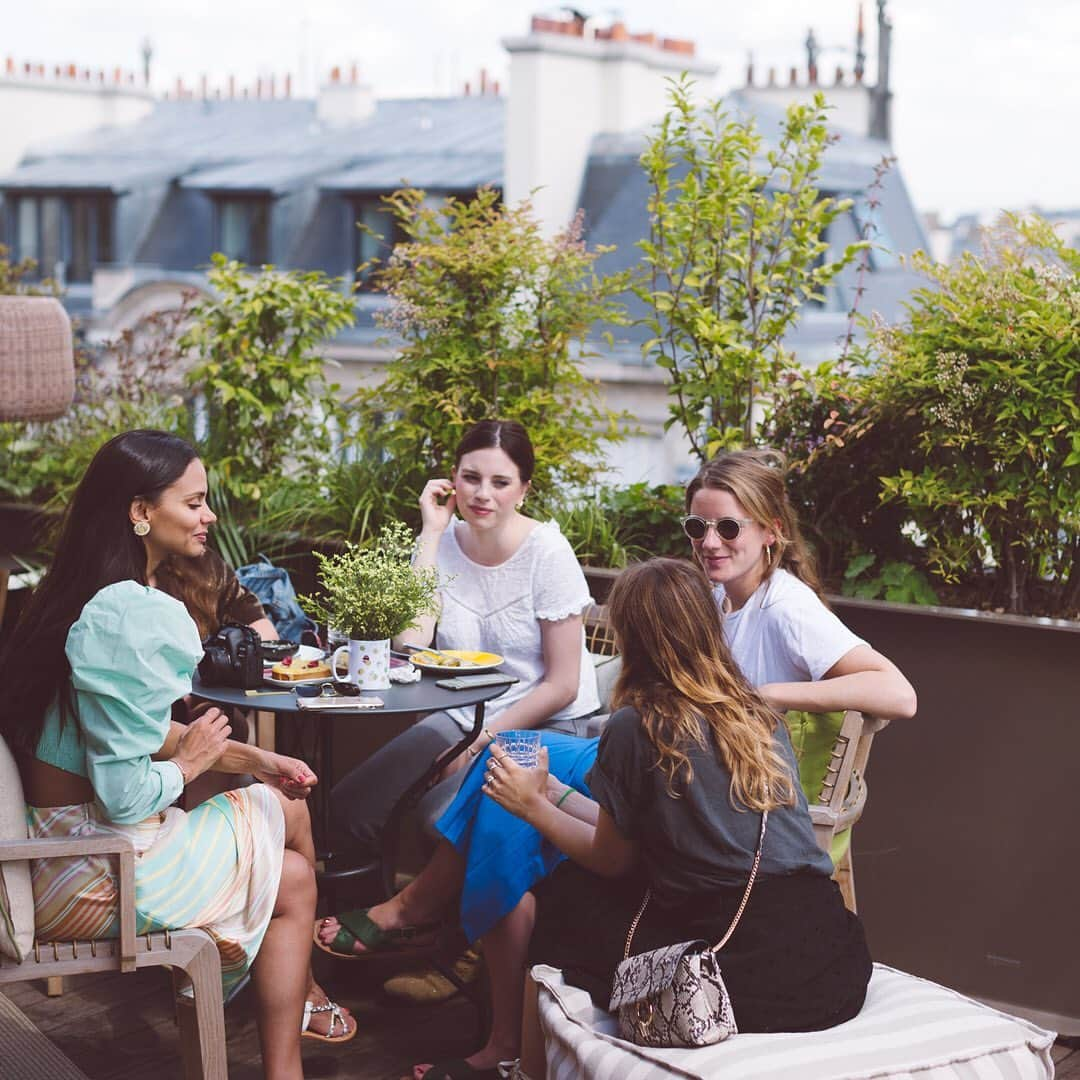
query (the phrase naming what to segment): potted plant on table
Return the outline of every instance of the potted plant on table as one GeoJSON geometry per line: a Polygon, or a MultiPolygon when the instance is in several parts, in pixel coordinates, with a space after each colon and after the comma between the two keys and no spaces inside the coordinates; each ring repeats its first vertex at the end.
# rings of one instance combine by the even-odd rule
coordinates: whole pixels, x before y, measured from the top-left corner
{"type": "Polygon", "coordinates": [[[416,624],[418,617],[437,614],[438,572],[433,568],[413,568],[411,558],[414,544],[410,531],[403,523],[395,522],[385,527],[368,548],[347,543],[342,552],[328,555],[316,552],[315,557],[319,564],[317,576],[321,589],[320,595],[301,597],[302,603],[314,617],[348,636],[349,680],[366,690],[388,689],[389,685],[390,639],[416,624]]]}

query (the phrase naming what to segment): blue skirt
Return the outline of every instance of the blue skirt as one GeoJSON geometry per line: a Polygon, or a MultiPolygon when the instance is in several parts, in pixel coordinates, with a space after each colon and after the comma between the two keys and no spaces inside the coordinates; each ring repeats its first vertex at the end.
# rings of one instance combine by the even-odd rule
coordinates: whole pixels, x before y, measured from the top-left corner
{"type": "MultiPolygon", "coordinates": [[[[452,804],[434,825],[438,832],[453,845],[465,861],[465,874],[461,898],[460,922],[469,941],[475,941],[513,909],[527,891],[550,874],[566,857],[527,823],[509,813],[481,792],[489,753],[487,749],[475,760],[452,804]]],[[[540,744],[548,749],[550,773],[577,791],[592,797],[584,778],[596,759],[599,738],[586,739],[562,733],[543,731],[540,744]]]]}

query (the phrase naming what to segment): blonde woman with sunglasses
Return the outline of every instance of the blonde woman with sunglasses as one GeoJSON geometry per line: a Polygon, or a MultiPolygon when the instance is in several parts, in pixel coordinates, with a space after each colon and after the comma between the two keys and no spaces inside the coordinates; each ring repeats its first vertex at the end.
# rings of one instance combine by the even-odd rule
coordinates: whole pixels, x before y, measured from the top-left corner
{"type": "Polygon", "coordinates": [[[739,451],[718,456],[704,465],[687,489],[683,526],[696,558],[712,585],[721,611],[725,639],[741,672],[777,711],[799,710],[815,713],[855,709],[892,719],[914,716],[917,698],[911,685],[893,663],[855,635],[824,605],[820,586],[785,489],[782,457],[772,451],[739,451]]]}

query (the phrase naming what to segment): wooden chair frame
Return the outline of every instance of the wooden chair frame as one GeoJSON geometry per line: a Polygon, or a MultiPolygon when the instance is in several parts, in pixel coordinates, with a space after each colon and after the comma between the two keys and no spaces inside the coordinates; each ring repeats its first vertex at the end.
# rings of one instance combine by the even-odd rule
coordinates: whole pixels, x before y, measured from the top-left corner
{"type": "Polygon", "coordinates": [[[19,964],[0,954],[0,986],[41,978],[51,979],[83,973],[111,971],[133,972],[137,969],[156,966],[171,966],[186,1080],[228,1080],[220,960],[213,938],[202,930],[192,929],[135,936],[134,848],[124,837],[99,835],[80,838],[55,838],[0,840],[0,862],[82,855],[116,855],[118,862],[120,937],[107,940],[34,943],[32,953],[19,964]],[[190,986],[194,992],[194,1000],[179,993],[190,986]]]}

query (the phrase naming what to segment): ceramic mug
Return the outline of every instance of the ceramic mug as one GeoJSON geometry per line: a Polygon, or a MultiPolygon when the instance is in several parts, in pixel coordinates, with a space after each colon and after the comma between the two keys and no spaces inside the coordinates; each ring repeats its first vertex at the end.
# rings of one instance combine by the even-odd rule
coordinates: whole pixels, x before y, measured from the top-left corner
{"type": "Polygon", "coordinates": [[[390,639],[371,641],[350,639],[348,643],[335,650],[331,659],[331,668],[335,678],[355,684],[362,690],[387,690],[391,685],[389,677],[390,665],[390,639]],[[348,660],[348,672],[344,679],[339,678],[337,664],[338,656],[347,652],[348,660]]]}

